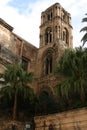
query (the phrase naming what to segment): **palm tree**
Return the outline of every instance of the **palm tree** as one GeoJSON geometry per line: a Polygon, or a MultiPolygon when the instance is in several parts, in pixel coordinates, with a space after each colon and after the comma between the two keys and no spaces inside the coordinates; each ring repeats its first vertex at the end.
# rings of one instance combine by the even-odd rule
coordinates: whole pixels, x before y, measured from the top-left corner
{"type": "MultiPolygon", "coordinates": [[[[81,40],[83,43],[83,47],[84,45],[87,41],[87,26],[86,26],[84,27],[79,31],[82,32],[86,32],[82,38],[81,40]]],[[[82,19],[82,22],[87,22],[87,17],[86,17],[82,19]]],[[[87,15],[86,13],[85,15],[87,15]]]]}
{"type": "Polygon", "coordinates": [[[21,66],[22,65],[17,64],[19,65],[13,65],[15,64],[7,66],[7,68],[3,74],[0,74],[0,79],[3,79],[3,81],[0,81],[4,83],[4,85],[1,89],[0,91],[2,96],[6,95],[7,94],[10,99],[14,98],[13,109],[13,119],[16,119],[17,113],[17,102],[18,94],[21,93],[23,97],[23,98],[30,97],[33,95],[33,91],[29,86],[29,84],[32,80],[32,75],[33,77],[32,73],[28,73],[23,70],[21,66]]]}
{"type": "Polygon", "coordinates": [[[72,98],[73,93],[77,93],[80,94],[81,101],[84,103],[85,99],[85,95],[87,91],[86,87],[87,87],[86,83],[87,79],[87,66],[86,68],[87,62],[87,49],[83,49],[80,47],[74,50],[69,50],[69,49],[65,51],[65,52],[59,61],[58,65],[57,66],[57,74],[62,74],[65,78],[65,79],[59,86],[58,84],[56,90],[59,96],[66,97],[68,100],[69,102],[71,97],[72,98]]]}

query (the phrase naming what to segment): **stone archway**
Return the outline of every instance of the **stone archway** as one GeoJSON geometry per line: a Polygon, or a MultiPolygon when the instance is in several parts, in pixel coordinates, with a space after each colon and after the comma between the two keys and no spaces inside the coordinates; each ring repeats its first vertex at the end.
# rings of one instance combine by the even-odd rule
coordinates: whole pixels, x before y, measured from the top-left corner
{"type": "Polygon", "coordinates": [[[56,101],[55,103],[55,99],[52,91],[50,87],[49,89],[46,85],[45,87],[41,88],[39,94],[38,92],[39,103],[40,109],[39,109],[41,114],[44,115],[45,114],[49,114],[53,113],[56,101]]]}
{"type": "Polygon", "coordinates": [[[51,97],[49,93],[47,91],[43,90],[40,94],[39,97],[41,109],[41,113],[43,114],[47,114],[48,112],[49,102],[51,102],[50,99],[51,101],[50,97],[51,97]]]}

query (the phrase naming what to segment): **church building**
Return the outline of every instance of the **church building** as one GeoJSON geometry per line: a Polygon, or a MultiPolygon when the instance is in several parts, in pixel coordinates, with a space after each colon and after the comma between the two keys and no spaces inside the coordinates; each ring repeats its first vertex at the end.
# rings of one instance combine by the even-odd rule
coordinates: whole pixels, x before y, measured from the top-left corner
{"type": "Polygon", "coordinates": [[[55,3],[55,4],[51,6],[41,13],[41,21],[39,39],[40,43],[39,44],[39,48],[36,47],[19,36],[13,32],[13,27],[11,26],[2,19],[0,17],[0,73],[3,73],[9,63],[12,64],[16,64],[21,62],[23,65],[23,69],[26,71],[35,73],[34,74],[34,79],[32,83],[31,82],[31,86],[34,90],[34,92],[39,94],[45,92],[53,95],[54,93],[54,89],[55,85],[59,83],[62,79],[63,78],[55,74],[56,66],[59,59],[62,54],[66,48],[72,48],[73,46],[72,26],[71,23],[71,16],[59,3],[55,3]]]}

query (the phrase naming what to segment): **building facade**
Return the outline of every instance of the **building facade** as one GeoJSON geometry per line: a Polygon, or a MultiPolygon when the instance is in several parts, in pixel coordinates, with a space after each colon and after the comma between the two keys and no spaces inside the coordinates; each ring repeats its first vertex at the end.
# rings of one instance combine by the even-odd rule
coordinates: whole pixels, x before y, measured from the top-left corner
{"type": "Polygon", "coordinates": [[[40,43],[39,48],[36,47],[20,37],[14,33],[13,32],[13,28],[2,19],[0,19],[0,73],[3,73],[9,63],[14,64],[12,63],[17,63],[21,62],[23,65],[24,70],[35,73],[34,74],[34,80],[31,85],[35,92],[39,94],[43,92],[46,92],[50,94],[54,94],[54,89],[55,85],[59,83],[62,79],[63,78],[57,75],[55,75],[55,71],[57,63],[60,57],[66,48],[72,48],[73,46],[72,28],[71,23],[71,16],[59,3],[55,3],[55,4],[51,6],[41,13],[41,18],[40,33],[39,37],[40,39],[40,43]]]}

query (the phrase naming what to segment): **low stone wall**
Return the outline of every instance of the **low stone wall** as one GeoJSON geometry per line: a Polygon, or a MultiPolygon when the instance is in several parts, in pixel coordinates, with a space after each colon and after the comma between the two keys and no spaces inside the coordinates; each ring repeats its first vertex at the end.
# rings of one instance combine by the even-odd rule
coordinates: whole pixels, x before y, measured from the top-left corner
{"type": "Polygon", "coordinates": [[[12,125],[15,125],[16,126],[16,130],[24,130],[24,123],[22,122],[9,120],[4,120],[0,119],[0,130],[12,130],[12,125]]]}
{"type": "Polygon", "coordinates": [[[35,130],[87,130],[87,108],[81,108],[83,109],[78,109],[71,111],[64,112],[60,113],[52,114],[44,116],[38,116],[34,118],[36,126],[35,130]]]}

